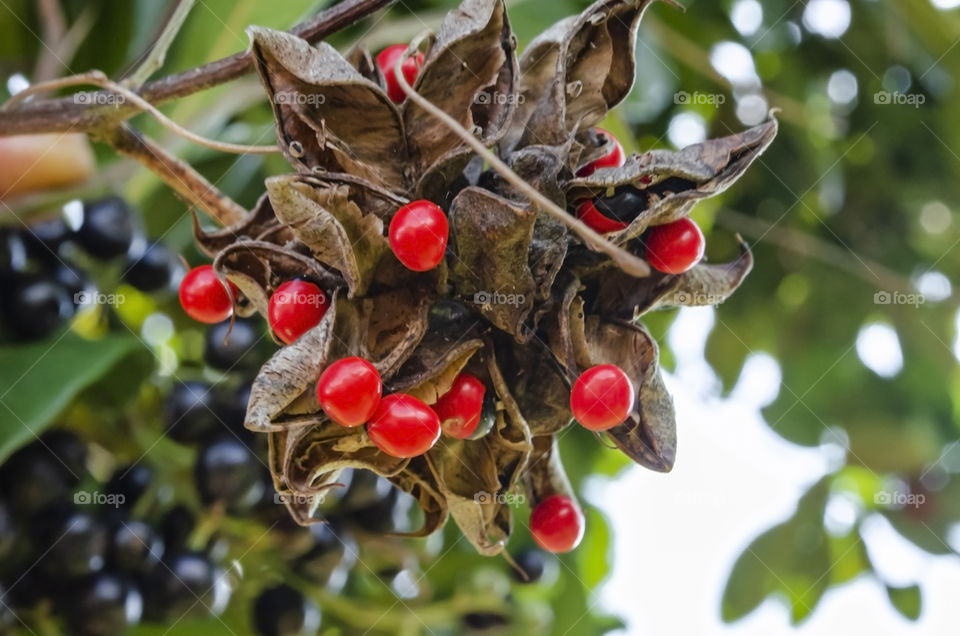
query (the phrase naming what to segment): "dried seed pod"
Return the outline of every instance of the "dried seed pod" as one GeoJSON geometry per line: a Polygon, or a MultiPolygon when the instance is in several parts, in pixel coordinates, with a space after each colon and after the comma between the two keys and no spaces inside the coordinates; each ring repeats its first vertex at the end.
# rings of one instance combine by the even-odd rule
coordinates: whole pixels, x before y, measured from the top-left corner
{"type": "Polygon", "coordinates": [[[243,296],[237,311],[265,313],[268,296],[283,281],[303,276],[319,284],[333,301],[320,323],[267,361],[253,385],[245,426],[269,436],[270,466],[276,488],[299,524],[318,522],[311,496],[334,486],[342,468],[371,469],[414,497],[425,514],[425,525],[412,536],[430,535],[452,516],[468,540],[483,554],[500,553],[511,535],[513,495],[523,486],[533,504],[557,492],[573,497],[556,445],[557,434],[570,425],[569,388],[582,371],[597,364],[615,364],[626,372],[636,393],[627,421],[605,432],[629,458],[653,470],[670,471],[677,453],[673,403],[661,380],[657,343],[635,319],[656,308],[721,302],[738,287],[754,263],[745,244],[740,258],[727,265],[701,264],[682,274],[634,277],[578,239],[562,218],[545,213],[532,203],[532,189],[566,211],[582,202],[628,190],[633,215],[625,229],[606,235],[615,244],[642,257],[639,236],[649,227],[685,217],[696,202],[726,189],[765,150],[777,132],[775,119],[735,135],[674,151],[656,150],[629,157],[621,168],[601,168],[580,179],[577,168],[608,152],[611,140],[591,129],[628,93],[634,81],[637,25],[651,0],[601,0],[537,37],[518,60],[503,0],[466,0],[424,45],[424,60],[413,89],[489,148],[529,187],[522,188],[483,166],[490,157],[477,154],[452,127],[409,98],[395,105],[384,92],[383,76],[367,52],[358,49],[345,58],[325,43],[315,47],[292,35],[253,26],[249,31],[256,69],[272,102],[280,145],[297,174],[269,178],[266,195],[243,222],[213,233],[194,228],[199,245],[214,258],[218,274],[238,284],[243,296]],[[443,438],[422,456],[399,460],[378,449],[361,427],[344,429],[327,418],[314,395],[317,379],[329,363],[346,356],[361,356],[377,367],[386,392],[406,392],[432,405],[465,369],[482,380],[492,401],[493,427],[479,440],[443,438]],[[425,197],[448,212],[451,236],[445,259],[435,269],[420,273],[405,268],[390,250],[385,231],[398,207],[425,197]]]}

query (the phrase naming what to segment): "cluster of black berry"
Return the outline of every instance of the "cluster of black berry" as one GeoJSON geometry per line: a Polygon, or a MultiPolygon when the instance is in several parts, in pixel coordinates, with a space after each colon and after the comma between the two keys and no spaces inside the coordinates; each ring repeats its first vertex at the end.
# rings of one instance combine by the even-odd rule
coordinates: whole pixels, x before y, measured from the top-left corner
{"type": "MultiPolygon", "coordinates": [[[[86,635],[116,634],[141,621],[163,624],[225,611],[238,575],[226,563],[237,547],[224,531],[203,532],[194,511],[184,502],[166,501],[171,490],[145,461],[120,467],[103,483],[90,475],[87,443],[71,432],[54,429],[14,454],[0,469],[0,631],[45,612],[48,620],[61,620],[71,633],[86,635]]],[[[251,450],[252,440],[196,433],[210,424],[200,414],[209,409],[188,398],[186,388],[169,395],[167,417],[179,417],[178,431],[202,444],[194,468],[194,481],[201,500],[207,507],[221,506],[229,516],[253,519],[273,528],[273,540],[283,557],[283,579],[306,589],[342,590],[361,550],[387,533],[410,531],[414,500],[385,480],[368,471],[345,471],[341,480],[345,488],[334,489],[317,505],[329,522],[304,528],[293,524],[271,487],[260,449],[251,450]]],[[[251,619],[256,632],[265,635],[315,634],[320,624],[320,607],[287,582],[264,587],[254,599],[251,619]]],[[[538,580],[553,558],[538,550],[523,550],[515,558],[526,575],[516,575],[520,582],[538,580]]],[[[403,568],[377,570],[376,577],[399,586],[408,585],[412,555],[402,557],[403,568]]],[[[463,616],[464,624],[475,628],[497,624],[498,616],[477,613],[463,616]]],[[[209,394],[211,387],[191,382],[191,396],[209,394]]]]}
{"type": "Polygon", "coordinates": [[[61,213],[22,227],[0,227],[0,319],[6,336],[15,340],[31,340],[46,337],[68,320],[81,305],[109,301],[109,297],[99,294],[96,284],[77,260],[89,262],[123,260],[119,270],[119,279],[144,292],[155,292],[172,286],[179,266],[173,255],[161,244],[148,242],[141,237],[127,203],[121,197],[112,196],[80,204],[76,202],[65,205],[61,213]]]}

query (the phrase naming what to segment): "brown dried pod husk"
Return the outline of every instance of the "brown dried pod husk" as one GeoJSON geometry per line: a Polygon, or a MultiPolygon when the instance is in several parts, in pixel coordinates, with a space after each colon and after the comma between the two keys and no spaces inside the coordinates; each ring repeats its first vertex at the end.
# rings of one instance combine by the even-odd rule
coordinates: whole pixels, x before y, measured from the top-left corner
{"type": "MultiPolygon", "coordinates": [[[[532,506],[558,492],[574,497],[557,449],[556,436],[572,423],[568,392],[580,373],[597,364],[616,364],[628,374],[637,393],[628,420],[604,433],[632,460],[655,471],[670,471],[676,458],[676,425],[672,401],[662,381],[657,344],[637,319],[652,309],[722,302],[738,287],[754,263],[745,243],[740,257],[729,264],[699,264],[684,274],[635,277],[620,271],[608,257],[585,246],[562,221],[538,209],[526,192],[492,171],[461,137],[411,99],[395,105],[385,94],[383,76],[368,52],[358,48],[345,57],[325,43],[315,47],[290,34],[251,26],[251,50],[257,72],[272,103],[280,146],[297,173],[269,178],[266,194],[243,222],[211,233],[194,226],[198,244],[215,259],[217,274],[236,283],[243,294],[236,312],[266,312],[269,296],[284,279],[308,278],[328,291],[332,301],[321,323],[271,357],[253,384],[245,426],[268,435],[271,472],[278,492],[304,496],[286,501],[293,518],[304,524],[318,521],[310,496],[333,487],[343,468],[372,470],[412,496],[424,511],[425,525],[410,536],[424,536],[438,530],[451,516],[480,554],[500,554],[510,537],[515,493],[523,488],[532,506]],[[345,429],[327,419],[314,392],[319,375],[333,361],[353,354],[369,360],[380,372],[386,392],[407,392],[433,405],[464,370],[479,377],[495,398],[493,428],[478,440],[443,438],[424,456],[398,460],[377,449],[362,428],[345,429]],[[446,259],[430,272],[411,272],[392,254],[386,234],[397,208],[420,197],[447,207],[451,234],[446,259]]],[[[745,131],[676,151],[654,150],[629,157],[624,166],[577,177],[578,168],[609,151],[612,140],[592,128],[629,93],[634,81],[637,25],[651,0],[601,0],[537,37],[519,59],[503,0],[466,0],[421,47],[425,60],[412,88],[498,154],[524,182],[561,208],[573,211],[580,202],[632,187],[645,203],[628,227],[605,238],[640,257],[644,230],[685,217],[697,201],[727,189],[770,144],[778,128],[774,119],[745,131]]]]}

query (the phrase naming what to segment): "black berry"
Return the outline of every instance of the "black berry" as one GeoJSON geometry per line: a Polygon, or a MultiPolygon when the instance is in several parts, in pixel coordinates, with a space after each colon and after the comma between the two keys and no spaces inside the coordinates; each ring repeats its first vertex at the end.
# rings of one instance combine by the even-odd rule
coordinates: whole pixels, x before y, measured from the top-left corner
{"type": "Polygon", "coordinates": [[[76,233],[77,242],[92,256],[101,259],[109,259],[126,254],[134,238],[134,228],[130,210],[125,200],[116,195],[84,204],[83,219],[76,233]]]}
{"type": "Polygon", "coordinates": [[[263,361],[257,354],[256,346],[262,338],[262,334],[250,320],[237,319],[233,323],[232,328],[229,320],[214,325],[209,328],[205,336],[204,358],[207,364],[214,368],[224,371],[251,372],[256,370],[263,361]]]}
{"type": "Polygon", "coordinates": [[[59,500],[66,500],[71,489],[76,486],[83,474],[83,461],[78,459],[78,450],[70,444],[50,438],[49,434],[18,451],[7,460],[0,469],[0,486],[13,510],[28,515],[36,512],[59,500]],[[55,442],[52,447],[50,441],[55,442]]]}
{"type": "Polygon", "coordinates": [[[42,555],[40,562],[41,569],[50,576],[77,577],[97,572],[104,566],[108,542],[108,532],[106,527],[100,520],[85,512],[77,510],[64,509],[50,512],[50,524],[41,528],[39,535],[41,543],[36,547],[42,555]]]}
{"type": "Polygon", "coordinates": [[[387,480],[368,470],[355,469],[342,471],[337,482],[348,483],[347,489],[342,498],[341,505],[344,510],[359,510],[377,504],[390,496],[394,486],[387,480]]]}
{"type": "Polygon", "coordinates": [[[329,583],[337,571],[345,571],[350,568],[356,559],[357,547],[355,541],[338,520],[331,518],[328,522],[315,524],[308,527],[313,539],[312,546],[294,561],[294,570],[301,576],[316,584],[325,585],[329,583]]]}
{"type": "Polygon", "coordinates": [[[171,285],[175,267],[174,256],[161,243],[152,243],[147,245],[142,253],[130,258],[125,265],[123,277],[124,281],[143,292],[152,292],[167,288],[171,285]]]}
{"type": "Polygon", "coordinates": [[[16,543],[19,533],[10,510],[4,502],[0,501],[0,559],[4,559],[9,554],[16,543]]]}
{"type": "Polygon", "coordinates": [[[163,541],[149,524],[139,520],[127,519],[119,519],[113,526],[109,549],[109,563],[111,567],[121,570],[135,572],[148,570],[158,562],[163,552],[163,541]]]}
{"type": "Polygon", "coordinates": [[[640,191],[630,186],[624,186],[617,189],[613,195],[608,197],[599,197],[594,200],[594,204],[598,211],[608,218],[625,223],[630,223],[646,206],[646,195],[640,191]]]}
{"type": "Polygon", "coordinates": [[[513,575],[514,579],[520,583],[537,583],[543,576],[545,571],[551,564],[552,556],[539,549],[532,548],[528,548],[518,552],[514,557],[517,565],[523,572],[526,576],[524,577],[521,573],[514,570],[513,575]]]}
{"type": "Polygon", "coordinates": [[[0,227],[0,275],[8,275],[11,273],[22,271],[26,266],[27,262],[27,249],[20,232],[11,227],[0,227]]]}
{"type": "Polygon", "coordinates": [[[409,529],[410,521],[409,517],[414,501],[412,497],[392,485],[388,495],[379,501],[367,507],[352,511],[350,517],[355,524],[368,532],[379,534],[394,532],[402,532],[409,529]]]}
{"type": "Polygon", "coordinates": [[[141,617],[142,603],[140,593],[131,583],[111,573],[100,573],[78,583],[60,605],[70,629],[70,633],[82,636],[110,636],[124,632],[129,627],[138,623],[141,617]]]}
{"type": "Polygon", "coordinates": [[[262,496],[265,485],[263,466],[255,455],[240,441],[231,437],[216,441],[203,448],[199,453],[195,467],[195,482],[204,503],[223,502],[232,510],[246,510],[253,506],[262,496]]]}
{"type": "Polygon", "coordinates": [[[152,620],[161,621],[169,617],[178,619],[190,616],[196,617],[210,614],[220,615],[229,600],[230,590],[224,574],[203,554],[192,552],[185,552],[174,555],[155,566],[145,580],[143,590],[144,597],[145,615],[152,620]]]}
{"type": "Polygon", "coordinates": [[[23,240],[30,257],[42,260],[56,262],[59,247],[71,237],[72,233],[63,217],[58,216],[53,218],[43,220],[33,223],[22,232],[23,240]]]}
{"type": "Polygon", "coordinates": [[[180,504],[167,511],[160,522],[160,531],[166,551],[171,552],[178,552],[185,549],[187,542],[196,522],[194,514],[185,506],[180,504]]]}
{"type": "Polygon", "coordinates": [[[462,619],[464,626],[471,630],[477,631],[486,630],[497,630],[509,625],[509,619],[503,615],[491,612],[472,612],[463,615],[462,619]]]}
{"type": "Polygon", "coordinates": [[[321,615],[318,607],[292,587],[282,584],[265,590],[258,596],[254,604],[254,624],[260,636],[304,636],[316,634],[319,628],[321,615]]]}
{"type": "Polygon", "coordinates": [[[122,467],[114,472],[107,484],[106,491],[110,494],[122,496],[122,501],[118,499],[119,507],[126,509],[133,508],[142,496],[147,492],[153,478],[153,470],[142,464],[122,467]]]}
{"type": "Polygon", "coordinates": [[[71,482],[74,486],[86,472],[87,449],[86,444],[82,438],[71,432],[63,430],[52,430],[43,434],[38,443],[57,458],[70,477],[71,482]]]}
{"type": "Polygon", "coordinates": [[[3,308],[8,325],[15,334],[27,338],[41,338],[50,334],[73,315],[74,307],[72,299],[64,288],[54,279],[41,275],[25,275],[18,278],[12,285],[3,302],[3,308]]]}
{"type": "Polygon", "coordinates": [[[61,263],[54,268],[53,273],[53,277],[56,282],[63,287],[71,301],[75,305],[80,305],[83,301],[81,295],[85,293],[90,294],[95,293],[95,288],[82,270],[75,266],[61,263]]]}
{"type": "Polygon", "coordinates": [[[164,415],[167,435],[176,441],[184,443],[192,443],[208,438],[222,426],[215,412],[215,397],[210,385],[200,382],[189,381],[176,384],[165,401],[164,415]]]}

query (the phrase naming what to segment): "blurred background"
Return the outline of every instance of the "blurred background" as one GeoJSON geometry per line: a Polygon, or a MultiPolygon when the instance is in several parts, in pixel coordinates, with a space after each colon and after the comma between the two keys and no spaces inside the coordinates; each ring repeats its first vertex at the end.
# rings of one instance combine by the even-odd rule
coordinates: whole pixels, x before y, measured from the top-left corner
{"type": "MultiPolygon", "coordinates": [[[[579,550],[557,559],[532,550],[522,521],[509,549],[535,580],[521,583],[504,560],[479,557],[448,530],[423,542],[382,538],[382,532],[416,523],[409,500],[367,475],[355,474],[344,494],[325,504],[336,525],[308,532],[287,522],[256,455],[265,450],[240,427],[245,386],[273,348],[259,323],[243,324],[225,347],[222,326],[205,329],[183,316],[173,290],[183,268],[175,254],[199,264],[186,207],[156,177],[101,145],[56,146],[57,171],[96,169],[81,185],[16,195],[5,185],[0,212],[5,297],[68,299],[52,316],[5,304],[0,356],[0,574],[0,629],[16,633],[117,633],[129,622],[133,633],[532,633],[868,634],[945,633],[960,620],[960,474],[960,314],[951,283],[960,269],[960,126],[960,1],[940,0],[886,3],[869,0],[684,0],[685,12],[663,2],[649,8],[640,29],[637,85],[604,124],[632,151],[683,146],[745,129],[779,108],[780,134],[770,149],[730,191],[698,205],[692,216],[707,232],[709,260],[732,260],[738,232],[753,246],[757,266],[739,291],[721,307],[662,312],[644,318],[661,344],[668,385],[677,405],[679,452],[672,474],[650,474],[573,428],[560,442],[568,471],[587,507],[587,534],[579,550]],[[96,218],[109,219],[112,232],[97,232],[96,218]],[[222,421],[204,421],[211,405],[222,421]]],[[[0,97],[5,99],[31,81],[97,68],[118,79],[135,66],[173,4],[144,0],[5,0],[0,6],[0,97]]],[[[202,0],[189,16],[160,73],[177,72],[246,48],[249,23],[285,29],[330,3],[307,0],[202,0]]],[[[236,143],[272,143],[275,129],[257,79],[251,77],[163,106],[167,116],[197,133],[236,143]]],[[[186,143],[141,115],[134,122],[244,206],[254,205],[265,177],[290,171],[282,156],[227,156],[186,143]]],[[[359,43],[374,51],[438,25],[454,0],[403,1],[328,39],[343,52],[359,43]]],[[[521,48],[548,25],[587,6],[578,0],[507,0],[521,48]]]]}

